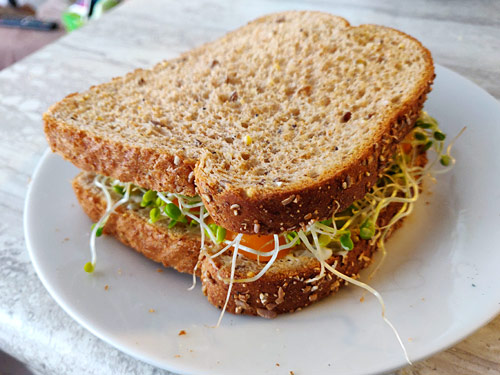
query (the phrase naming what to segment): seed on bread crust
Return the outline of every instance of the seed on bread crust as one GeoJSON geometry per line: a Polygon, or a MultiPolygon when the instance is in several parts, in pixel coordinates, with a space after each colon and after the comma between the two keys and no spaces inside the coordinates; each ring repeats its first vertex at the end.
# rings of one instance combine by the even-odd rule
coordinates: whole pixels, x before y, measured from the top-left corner
{"type": "Polygon", "coordinates": [[[254,226],[254,233],[258,234],[260,230],[260,225],[259,223],[255,223],[254,226]]]}
{"type": "Polygon", "coordinates": [[[267,310],[268,309],[257,308],[256,311],[258,315],[264,318],[268,319],[272,319],[276,317],[277,315],[277,313],[273,311],[267,310]]]}
{"type": "Polygon", "coordinates": [[[295,195],[291,195],[285,199],[281,201],[281,204],[285,206],[289,204],[295,199],[295,195]]]}

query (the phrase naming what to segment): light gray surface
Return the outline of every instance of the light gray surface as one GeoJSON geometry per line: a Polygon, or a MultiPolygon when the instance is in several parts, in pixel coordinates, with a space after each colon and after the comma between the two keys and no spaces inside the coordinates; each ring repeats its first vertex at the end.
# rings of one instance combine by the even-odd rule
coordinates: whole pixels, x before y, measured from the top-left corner
{"type": "Polygon", "coordinates": [[[162,59],[172,57],[189,48],[211,40],[261,14],[279,10],[310,8],[328,11],[346,17],[352,24],[377,23],[398,28],[414,36],[430,49],[436,62],[455,70],[484,88],[499,100],[500,92],[500,2],[450,2],[414,1],[410,2],[361,0],[340,2],[312,1],[223,2],[192,0],[188,2],[156,0],[133,0],[116,9],[102,19],[66,37],[0,73],[0,349],[24,362],[34,374],[124,373],[169,374],[130,358],[100,341],[71,320],[49,296],[36,276],[25,248],[22,225],[23,204],[30,177],[39,158],[47,146],[42,129],[41,115],[48,106],[68,94],[139,67],[148,67],[162,59]]]}

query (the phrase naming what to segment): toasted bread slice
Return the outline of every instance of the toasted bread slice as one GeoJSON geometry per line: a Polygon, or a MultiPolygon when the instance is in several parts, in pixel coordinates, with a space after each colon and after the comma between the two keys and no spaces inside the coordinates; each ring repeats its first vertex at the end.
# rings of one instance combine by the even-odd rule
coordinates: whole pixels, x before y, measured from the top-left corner
{"type": "MultiPolygon", "coordinates": [[[[213,305],[222,308],[226,299],[229,285],[226,280],[230,278],[232,256],[224,254],[211,259],[218,247],[200,253],[201,244],[199,230],[185,226],[176,226],[170,229],[162,221],[150,225],[148,209],[140,208],[129,208],[121,206],[109,218],[104,228],[104,233],[113,235],[123,243],[149,258],[166,266],[174,268],[181,272],[192,273],[199,260],[196,275],[201,277],[203,291],[213,305]]],[[[314,282],[307,282],[320,274],[320,262],[299,246],[284,258],[276,260],[263,276],[254,282],[234,283],[226,310],[232,313],[255,315],[271,318],[281,313],[291,312],[309,305],[337,291],[346,282],[327,272],[324,277],[314,282]]],[[[350,277],[357,278],[360,271],[371,263],[373,254],[377,249],[376,241],[364,240],[356,236],[354,240],[354,249],[342,255],[333,255],[326,261],[331,265],[335,264],[338,271],[350,277]]],[[[73,181],[73,188],[80,203],[87,215],[96,223],[104,213],[106,208],[106,200],[100,189],[93,184],[95,173],[82,172],[73,181]]],[[[243,279],[256,275],[262,270],[266,263],[252,260],[240,255],[237,260],[237,265],[234,279],[243,279]]],[[[392,203],[381,212],[377,222],[380,227],[386,225],[401,207],[401,203],[392,203]]],[[[427,161],[425,154],[420,154],[417,160],[417,165],[423,166],[427,161]]],[[[389,235],[402,224],[401,220],[391,227],[389,235]]],[[[112,192],[112,197],[115,202],[122,197],[112,192]]]]}
{"type": "Polygon", "coordinates": [[[200,194],[211,215],[218,224],[235,232],[267,234],[297,229],[310,221],[327,218],[337,206],[341,210],[365,194],[376,180],[378,172],[386,165],[397,144],[413,126],[434,78],[433,62],[430,53],[418,41],[403,33],[386,27],[370,25],[352,27],[342,18],[318,12],[295,11],[264,16],[221,38],[147,70],[140,69],[79,94],[72,94],[50,108],[44,116],[45,130],[51,148],[84,170],[96,172],[158,191],[178,192],[188,195],[200,194]]]}

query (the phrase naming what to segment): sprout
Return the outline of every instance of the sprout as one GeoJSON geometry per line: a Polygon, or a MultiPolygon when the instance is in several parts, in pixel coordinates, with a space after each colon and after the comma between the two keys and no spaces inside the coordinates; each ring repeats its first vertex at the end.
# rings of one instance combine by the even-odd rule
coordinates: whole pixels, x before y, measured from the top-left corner
{"type": "Polygon", "coordinates": [[[156,199],[156,192],[152,190],[149,190],[143,195],[141,203],[141,207],[146,207],[153,203],[156,199]]]}
{"type": "Polygon", "coordinates": [[[360,237],[363,239],[367,240],[371,239],[374,236],[375,232],[375,226],[373,222],[367,219],[363,223],[360,227],[360,237]]]}
{"type": "MultiPolygon", "coordinates": [[[[293,242],[298,236],[297,232],[293,231],[286,233],[285,237],[289,243],[293,242]]],[[[301,242],[300,239],[297,239],[296,243],[295,241],[295,245],[300,245],[301,242]]]]}
{"type": "Polygon", "coordinates": [[[340,237],[340,243],[343,249],[348,251],[353,249],[354,245],[352,240],[351,238],[351,234],[348,230],[348,232],[344,234],[340,237]]]}
{"type": "Polygon", "coordinates": [[[330,235],[324,234],[320,234],[318,241],[319,241],[319,245],[322,247],[326,247],[332,240],[332,238],[330,235]]]}
{"type": "Polygon", "coordinates": [[[153,223],[157,222],[160,218],[161,212],[159,208],[155,207],[151,209],[149,215],[150,213],[150,221],[153,223]]]}
{"type": "Polygon", "coordinates": [[[420,132],[415,132],[414,135],[415,139],[419,140],[420,141],[425,141],[427,140],[427,136],[424,133],[420,132]]]}
{"type": "Polygon", "coordinates": [[[113,185],[113,190],[117,193],[121,195],[123,195],[125,193],[125,189],[121,186],[117,185],[113,185]]]}
{"type": "Polygon", "coordinates": [[[174,220],[176,220],[180,218],[182,214],[182,213],[178,206],[177,206],[173,203],[169,203],[165,206],[164,211],[167,215],[169,217],[174,220]]]}
{"type": "Polygon", "coordinates": [[[93,273],[94,269],[95,269],[94,265],[90,262],[87,262],[84,266],[84,268],[85,272],[89,273],[93,273]]]}
{"type": "Polygon", "coordinates": [[[222,243],[225,239],[226,235],[226,229],[220,226],[217,226],[216,233],[216,243],[218,244],[222,243]]]}
{"type": "MultiPolygon", "coordinates": [[[[96,238],[97,237],[100,237],[102,235],[103,231],[103,226],[99,226],[101,227],[98,227],[95,233],[96,238]]],[[[93,223],[91,227],[91,231],[93,231],[94,228],[97,223],[93,223]]]]}
{"type": "Polygon", "coordinates": [[[444,141],[446,137],[447,136],[443,133],[439,131],[435,131],[433,135],[436,140],[439,141],[444,141]]]}
{"type": "Polygon", "coordinates": [[[445,154],[446,155],[441,155],[440,159],[440,163],[444,166],[449,166],[452,160],[451,157],[445,154]]]}

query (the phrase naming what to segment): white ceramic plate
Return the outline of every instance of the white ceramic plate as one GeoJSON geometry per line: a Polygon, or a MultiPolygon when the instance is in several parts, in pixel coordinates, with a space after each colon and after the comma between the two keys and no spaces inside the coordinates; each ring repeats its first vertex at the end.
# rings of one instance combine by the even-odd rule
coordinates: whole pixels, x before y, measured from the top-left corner
{"type": "MultiPolygon", "coordinates": [[[[220,311],[211,306],[198,288],[190,293],[191,277],[171,271],[156,272],[159,266],[110,238],[99,238],[98,243],[98,264],[96,273],[88,276],[82,267],[90,258],[88,246],[90,222],[78,205],[68,181],[77,173],[76,168],[51,153],[46,153],[37,168],[27,197],[25,215],[25,234],[32,261],[40,278],[54,299],[77,321],[98,337],[134,357],[174,372],[200,374],[275,374],[307,374],[316,373],[343,374],[373,374],[391,370],[405,365],[403,354],[393,334],[380,317],[380,306],[369,294],[360,302],[363,292],[352,285],[335,296],[297,313],[281,316],[273,320],[227,315],[218,329],[211,328],[217,320],[220,311]],[[179,336],[179,330],[185,330],[188,334],[179,336]]],[[[500,310],[500,290],[498,238],[500,219],[500,161],[498,147],[500,143],[500,105],[495,99],[469,81],[442,67],[437,67],[437,78],[425,108],[439,120],[443,130],[451,137],[467,125],[467,130],[457,142],[453,153],[459,162],[449,174],[441,176],[436,184],[429,183],[414,213],[388,243],[389,256],[378,275],[371,283],[384,297],[389,318],[399,331],[412,360],[417,361],[454,344],[493,318],[500,310]]]]}

